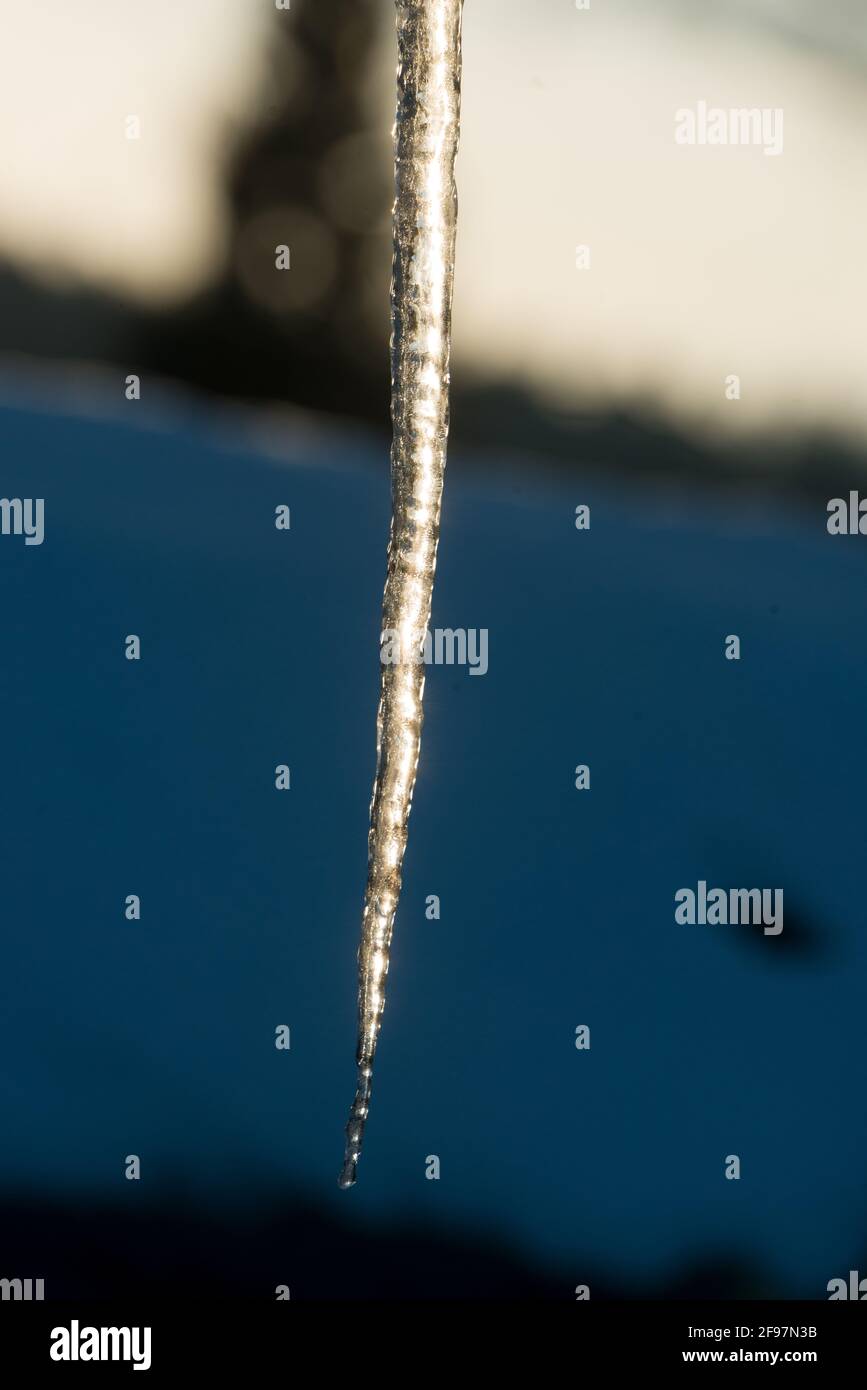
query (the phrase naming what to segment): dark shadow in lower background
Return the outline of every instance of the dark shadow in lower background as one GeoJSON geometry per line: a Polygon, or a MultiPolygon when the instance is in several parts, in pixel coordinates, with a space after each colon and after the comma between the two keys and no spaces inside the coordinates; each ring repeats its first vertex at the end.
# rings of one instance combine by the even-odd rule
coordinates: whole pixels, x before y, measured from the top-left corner
{"type": "Polygon", "coordinates": [[[244,1211],[228,1205],[220,1212],[166,1200],[141,1200],[130,1183],[129,1203],[91,1204],[60,1198],[50,1201],[8,1194],[0,1204],[3,1278],[44,1278],[46,1300],[246,1298],[274,1300],[278,1286],[287,1286],[292,1299],[363,1300],[462,1300],[575,1301],[577,1284],[588,1285],[591,1299],[745,1299],[765,1297],[759,1272],[730,1254],[709,1254],[677,1269],[668,1281],[623,1282],[577,1258],[572,1269],[544,1266],[497,1239],[410,1222],[372,1227],[337,1218],[298,1189],[244,1211]]]}

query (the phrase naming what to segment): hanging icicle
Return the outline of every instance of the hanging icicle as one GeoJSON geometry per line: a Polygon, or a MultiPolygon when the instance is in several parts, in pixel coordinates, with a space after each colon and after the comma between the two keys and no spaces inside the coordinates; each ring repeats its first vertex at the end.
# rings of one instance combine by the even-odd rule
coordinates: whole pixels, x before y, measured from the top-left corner
{"type": "Polygon", "coordinates": [[[377,765],[370,812],[369,859],[359,952],[359,1004],[356,1093],[347,1127],[341,1188],[354,1185],[370,1102],[374,1062],[384,1002],[391,941],[400,888],[409,816],[419,754],[424,686],[423,645],[430,618],[448,430],[451,315],[457,209],[454,167],[459,135],[462,0],[396,0],[399,56],[395,151],[394,256],[392,286],[392,519],[383,607],[383,634],[389,637],[387,653],[384,645],[380,701],[377,719],[377,765]]]}

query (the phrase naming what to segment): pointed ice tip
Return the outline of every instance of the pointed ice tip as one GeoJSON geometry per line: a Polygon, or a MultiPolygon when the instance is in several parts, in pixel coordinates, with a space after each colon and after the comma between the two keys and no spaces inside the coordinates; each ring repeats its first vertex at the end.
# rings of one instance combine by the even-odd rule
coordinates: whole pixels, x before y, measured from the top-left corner
{"type": "Polygon", "coordinates": [[[339,1187],[344,1190],[348,1189],[355,1185],[357,1176],[357,1163],[351,1159],[346,1159],[338,1181],[339,1187]]]}

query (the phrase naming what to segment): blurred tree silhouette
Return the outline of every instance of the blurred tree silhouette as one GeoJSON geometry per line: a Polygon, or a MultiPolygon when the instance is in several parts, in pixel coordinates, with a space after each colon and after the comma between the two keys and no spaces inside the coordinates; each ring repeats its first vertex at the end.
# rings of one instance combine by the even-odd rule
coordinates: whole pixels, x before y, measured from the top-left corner
{"type": "Polygon", "coordinates": [[[221,282],[188,305],[151,321],[144,329],[138,355],[159,372],[232,397],[286,399],[305,406],[387,422],[389,391],[388,352],[392,175],[387,132],[370,130],[363,88],[382,18],[378,0],[318,0],[290,12],[275,12],[268,57],[270,99],[265,119],[237,147],[229,164],[228,199],[231,220],[227,266],[221,282]],[[277,269],[277,247],[288,246],[291,269],[277,269]]]}

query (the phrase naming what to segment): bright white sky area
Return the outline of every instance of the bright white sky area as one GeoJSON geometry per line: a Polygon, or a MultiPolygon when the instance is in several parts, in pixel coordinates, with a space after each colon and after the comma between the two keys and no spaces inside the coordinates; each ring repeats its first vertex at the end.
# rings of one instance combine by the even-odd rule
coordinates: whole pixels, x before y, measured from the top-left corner
{"type": "Polygon", "coordinates": [[[240,123],[256,104],[263,45],[272,10],[253,0],[0,0],[0,253],[44,274],[72,272],[148,301],[184,296],[212,275],[222,256],[220,171],[226,151],[227,120],[240,123]],[[141,138],[128,141],[124,122],[132,114],[141,120],[141,138]]]}
{"type": "MultiPolygon", "coordinates": [[[[459,163],[460,223],[455,309],[455,371],[509,373],[565,404],[640,397],[688,423],[747,430],[819,423],[867,434],[864,327],[867,316],[867,29],[862,0],[593,0],[587,12],[566,0],[465,0],[463,139],[459,163]],[[784,151],[777,159],[754,147],[681,147],[674,142],[674,111],[703,100],[711,106],[784,109],[784,151]],[[741,376],[742,400],[726,401],[723,381],[730,372],[741,376]],[[575,269],[576,245],[590,246],[590,270],[575,269]]],[[[227,148],[227,122],[244,124],[263,96],[263,45],[275,12],[266,0],[0,0],[0,254],[39,274],[71,274],[151,302],[182,297],[213,276],[222,256],[220,172],[227,148]],[[123,121],[132,113],[142,120],[142,140],[127,141],[123,121]]],[[[370,77],[386,158],[394,102],[392,4],[383,0],[383,53],[370,77]]]]}

